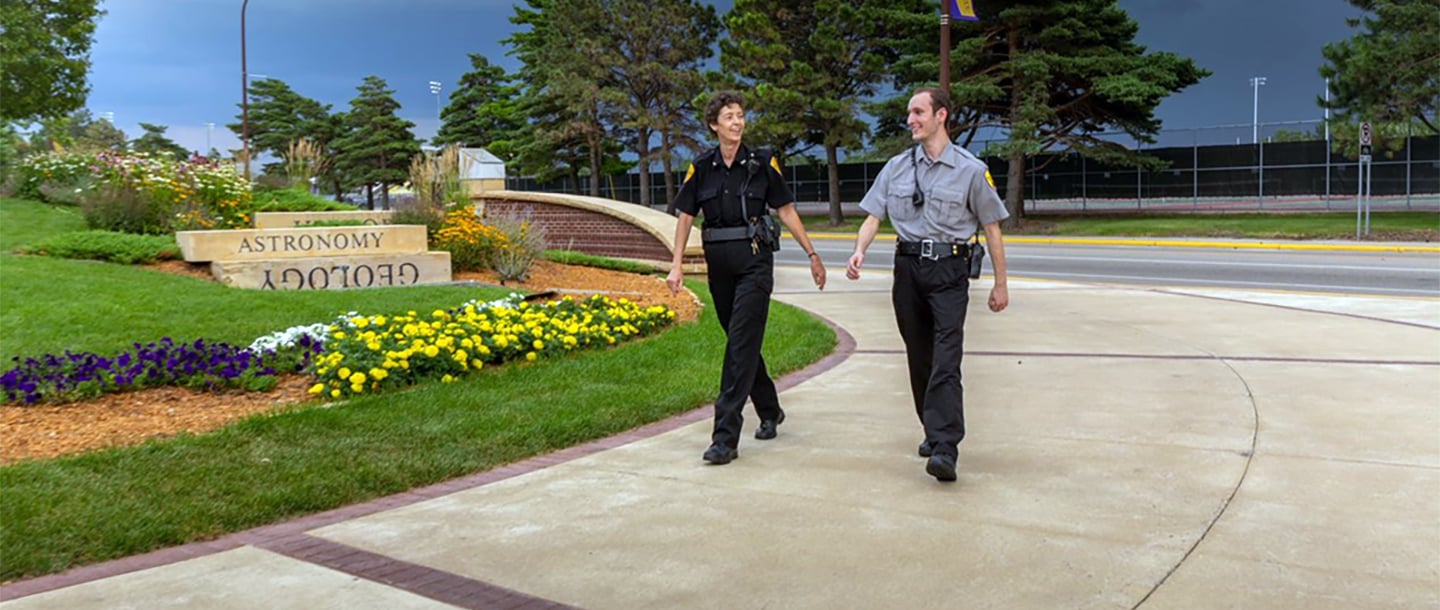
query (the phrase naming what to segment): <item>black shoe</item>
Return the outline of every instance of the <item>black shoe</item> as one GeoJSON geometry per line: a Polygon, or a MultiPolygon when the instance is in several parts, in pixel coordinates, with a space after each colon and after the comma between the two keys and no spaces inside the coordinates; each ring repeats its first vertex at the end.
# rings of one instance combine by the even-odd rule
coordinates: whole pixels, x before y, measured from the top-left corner
{"type": "Polygon", "coordinates": [[[771,420],[763,420],[755,433],[755,438],[759,440],[768,440],[776,438],[778,425],[784,422],[785,418],[785,414],[782,410],[777,419],[771,420]]]}
{"type": "Polygon", "coordinates": [[[957,480],[956,467],[956,460],[955,456],[944,454],[933,454],[929,459],[926,466],[926,472],[940,481],[945,482],[952,482],[957,480]]]}
{"type": "Polygon", "coordinates": [[[932,442],[928,440],[921,442],[918,448],[918,454],[922,457],[932,457],[934,446],[932,442]]]}
{"type": "Polygon", "coordinates": [[[738,450],[719,444],[714,444],[707,449],[703,456],[703,460],[713,465],[722,465],[727,464],[738,457],[738,450]]]}

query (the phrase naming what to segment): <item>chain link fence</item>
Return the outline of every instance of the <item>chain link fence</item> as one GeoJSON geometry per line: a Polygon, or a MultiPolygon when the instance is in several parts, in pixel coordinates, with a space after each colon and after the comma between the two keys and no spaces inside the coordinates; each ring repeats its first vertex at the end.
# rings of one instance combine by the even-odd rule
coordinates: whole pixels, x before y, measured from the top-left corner
{"type": "MultiPolygon", "coordinates": [[[[1317,211],[1355,209],[1359,188],[1357,155],[1338,151],[1324,139],[1324,123],[1320,120],[1163,130],[1152,144],[1138,142],[1124,134],[1104,134],[1100,136],[1163,160],[1164,169],[1149,170],[1106,165],[1077,154],[1041,155],[1028,159],[1024,193],[1026,213],[1068,213],[1218,211],[1317,211]]],[[[1440,135],[1398,137],[1390,148],[1378,147],[1372,161],[1371,209],[1440,211],[1440,135]]],[[[784,170],[797,202],[809,204],[829,201],[827,171],[823,164],[796,164],[784,170]]],[[[846,204],[858,203],[885,163],[842,163],[839,168],[840,198],[846,204]]],[[[621,201],[640,202],[638,172],[604,178],[600,195],[621,201]]],[[[588,182],[582,179],[578,185],[568,179],[539,185],[530,179],[510,177],[506,186],[511,189],[580,193],[588,192],[588,182]]],[[[1005,194],[1009,161],[984,154],[996,141],[975,141],[968,147],[987,163],[1001,195],[1005,194]]],[[[659,208],[666,200],[663,173],[653,173],[651,183],[652,200],[659,208]]],[[[677,186],[683,178],[683,170],[674,177],[677,186]]]]}

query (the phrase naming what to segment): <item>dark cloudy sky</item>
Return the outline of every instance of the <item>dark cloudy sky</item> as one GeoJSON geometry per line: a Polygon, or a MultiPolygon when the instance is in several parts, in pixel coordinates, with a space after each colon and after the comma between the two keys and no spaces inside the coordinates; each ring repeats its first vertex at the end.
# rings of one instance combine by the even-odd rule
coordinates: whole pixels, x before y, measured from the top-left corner
{"type": "MultiPolygon", "coordinates": [[[[515,13],[510,0],[250,0],[246,15],[249,72],[284,80],[302,94],[344,109],[365,75],[376,74],[388,82],[402,105],[401,115],[417,124],[417,135],[428,138],[437,128],[435,101],[426,84],[433,79],[445,83],[444,98],[469,66],[467,53],[481,53],[513,70],[517,65],[500,41],[515,31],[508,18],[515,13]]],[[[1261,122],[1316,120],[1323,114],[1314,101],[1325,89],[1317,71],[1323,45],[1352,35],[1344,19],[1358,14],[1345,0],[1119,0],[1140,26],[1138,42],[1150,49],[1181,53],[1214,73],[1208,79],[1164,101],[1158,113],[1167,129],[1241,124],[1247,127],[1201,133],[1248,139],[1252,112],[1251,76],[1266,76],[1267,84],[1259,90],[1261,122]]],[[[240,0],[108,0],[96,34],[88,107],[95,113],[113,113],[115,123],[133,137],[140,121],[168,125],[170,135],[187,148],[204,150],[208,138],[216,148],[238,147],[238,140],[222,126],[237,119],[240,94],[240,0]]],[[[715,1],[723,12],[731,3],[727,0],[715,1]]]]}

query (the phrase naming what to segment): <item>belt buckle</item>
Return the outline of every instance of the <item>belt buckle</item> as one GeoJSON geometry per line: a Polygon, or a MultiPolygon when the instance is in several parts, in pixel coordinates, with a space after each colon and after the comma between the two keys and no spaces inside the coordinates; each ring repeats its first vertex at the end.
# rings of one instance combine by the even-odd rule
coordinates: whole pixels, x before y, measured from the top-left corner
{"type": "Polygon", "coordinates": [[[920,241],[921,247],[920,257],[934,261],[939,259],[939,255],[935,252],[934,245],[935,241],[928,239],[920,241]]]}

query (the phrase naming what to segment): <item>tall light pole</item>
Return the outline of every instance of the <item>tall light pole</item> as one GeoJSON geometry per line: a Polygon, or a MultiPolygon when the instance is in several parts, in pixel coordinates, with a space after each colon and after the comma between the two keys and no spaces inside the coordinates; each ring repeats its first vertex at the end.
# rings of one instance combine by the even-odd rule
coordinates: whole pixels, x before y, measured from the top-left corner
{"type": "Polygon", "coordinates": [[[248,5],[248,0],[243,0],[242,4],[240,28],[241,34],[242,84],[242,149],[244,178],[247,182],[251,179],[250,166],[250,152],[248,134],[248,80],[246,56],[245,12],[248,5]]]}
{"type": "Polygon", "coordinates": [[[429,88],[431,93],[435,95],[437,114],[437,120],[440,119],[441,114],[440,95],[442,88],[442,83],[438,81],[429,81],[429,88]]]}
{"type": "Polygon", "coordinates": [[[1250,82],[1254,91],[1252,115],[1252,143],[1258,143],[1258,91],[1259,87],[1266,84],[1266,77],[1262,76],[1258,76],[1250,78],[1250,82]]]}
{"type": "Polygon", "coordinates": [[[940,21],[940,90],[949,92],[950,77],[950,5],[954,0],[941,0],[940,21]]]}
{"type": "Polygon", "coordinates": [[[206,122],[206,146],[205,155],[209,156],[209,151],[213,149],[212,142],[212,133],[215,123],[211,122],[206,122]]]}

